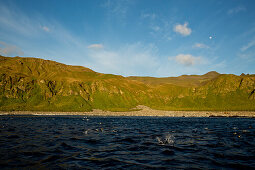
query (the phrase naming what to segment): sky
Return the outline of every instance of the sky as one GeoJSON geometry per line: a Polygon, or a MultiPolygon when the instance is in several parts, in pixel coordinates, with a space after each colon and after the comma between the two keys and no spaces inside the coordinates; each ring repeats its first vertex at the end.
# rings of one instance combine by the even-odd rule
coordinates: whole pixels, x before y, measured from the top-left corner
{"type": "Polygon", "coordinates": [[[0,0],[0,54],[6,56],[13,56],[33,57],[56,61],[70,65],[78,65],[90,68],[97,72],[127,76],[143,76],[164,77],[177,76],[185,74],[204,74],[210,71],[229,74],[255,74],[255,0],[143,0],[35,0],[0,0]]]}

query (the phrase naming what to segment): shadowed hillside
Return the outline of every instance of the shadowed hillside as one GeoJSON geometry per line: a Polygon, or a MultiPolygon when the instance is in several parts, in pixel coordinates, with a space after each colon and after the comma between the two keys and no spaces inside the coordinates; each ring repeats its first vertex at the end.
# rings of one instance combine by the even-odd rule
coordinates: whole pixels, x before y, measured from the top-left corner
{"type": "Polygon", "coordinates": [[[210,72],[201,76],[195,75],[185,75],[177,77],[158,78],[148,77],[124,77],[115,75],[98,73],[84,67],[78,66],[70,66],[52,61],[35,58],[11,57],[6,57],[0,56],[0,110],[21,110],[54,111],[90,111],[93,109],[98,109],[116,111],[126,111],[131,109],[138,105],[145,105],[155,109],[170,110],[255,110],[255,75],[246,75],[238,76],[229,74],[220,74],[216,72],[210,72]]]}

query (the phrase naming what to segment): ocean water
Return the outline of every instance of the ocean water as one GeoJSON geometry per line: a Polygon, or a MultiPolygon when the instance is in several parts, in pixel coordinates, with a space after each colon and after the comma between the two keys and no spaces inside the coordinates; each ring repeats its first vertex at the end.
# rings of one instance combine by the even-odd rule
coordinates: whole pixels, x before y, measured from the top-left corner
{"type": "Polygon", "coordinates": [[[255,119],[251,118],[181,118],[159,117],[100,117],[68,116],[0,116],[0,169],[188,169],[192,168],[199,169],[251,169],[255,168],[255,119]]]}

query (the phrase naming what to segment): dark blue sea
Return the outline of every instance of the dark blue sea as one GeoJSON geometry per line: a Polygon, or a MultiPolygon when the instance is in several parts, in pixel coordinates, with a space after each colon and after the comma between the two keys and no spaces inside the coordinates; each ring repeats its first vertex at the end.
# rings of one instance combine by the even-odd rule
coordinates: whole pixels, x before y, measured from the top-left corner
{"type": "Polygon", "coordinates": [[[255,119],[251,118],[184,118],[156,117],[111,117],[57,116],[0,116],[0,169],[255,169],[255,119]]]}

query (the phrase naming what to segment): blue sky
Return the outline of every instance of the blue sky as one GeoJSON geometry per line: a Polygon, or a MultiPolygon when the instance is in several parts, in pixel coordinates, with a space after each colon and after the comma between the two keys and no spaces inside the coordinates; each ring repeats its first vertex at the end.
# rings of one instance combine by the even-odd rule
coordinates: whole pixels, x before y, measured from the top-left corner
{"type": "Polygon", "coordinates": [[[57,0],[0,0],[0,54],[6,56],[15,56],[38,57],[72,65],[79,65],[88,67],[98,72],[116,74],[126,76],[154,76],[159,77],[176,76],[186,74],[204,74],[209,71],[216,71],[229,74],[255,73],[255,0],[249,0],[160,0],[77,0],[73,1],[57,0]]]}

